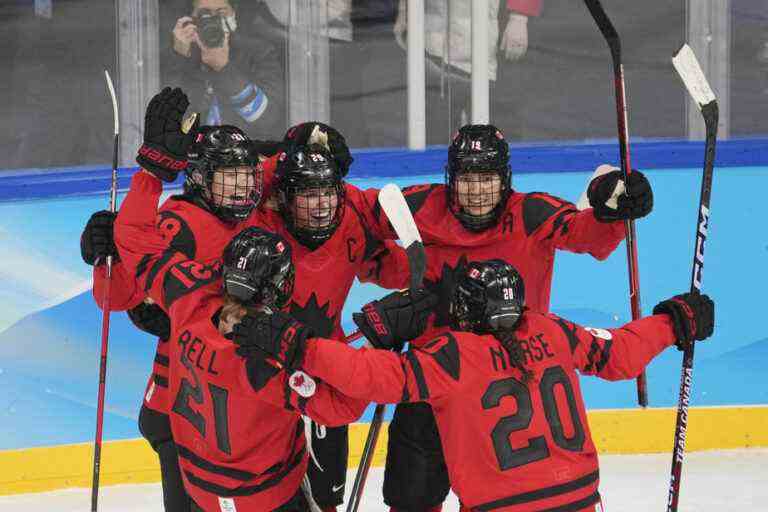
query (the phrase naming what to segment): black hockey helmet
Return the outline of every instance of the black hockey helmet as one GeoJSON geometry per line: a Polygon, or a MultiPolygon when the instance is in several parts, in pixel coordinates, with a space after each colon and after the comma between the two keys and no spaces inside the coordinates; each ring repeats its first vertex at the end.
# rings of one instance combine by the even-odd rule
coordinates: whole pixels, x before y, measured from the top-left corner
{"type": "Polygon", "coordinates": [[[307,146],[296,146],[281,154],[278,160],[275,176],[275,185],[281,214],[288,230],[302,245],[314,250],[331,237],[342,221],[345,209],[344,204],[345,191],[343,178],[336,162],[328,150],[318,144],[311,144],[307,146]]]}
{"type": "Polygon", "coordinates": [[[336,162],[341,173],[342,177],[346,177],[353,160],[345,139],[343,135],[336,129],[326,124],[316,121],[310,121],[295,125],[288,129],[284,137],[284,147],[287,152],[291,147],[306,146],[312,144],[319,144],[327,149],[331,154],[336,162]]]}
{"type": "Polygon", "coordinates": [[[236,222],[246,218],[259,203],[262,191],[262,168],[248,136],[237,127],[226,125],[220,126],[203,126],[199,128],[195,140],[188,150],[188,165],[186,173],[185,192],[201,201],[205,207],[222,220],[232,222],[236,222]]]}
{"type": "Polygon", "coordinates": [[[238,233],[225,248],[223,259],[222,279],[225,293],[237,299],[245,305],[265,305],[280,309],[287,303],[293,293],[295,272],[291,256],[291,247],[279,235],[256,227],[249,227],[238,233]]]}
{"type": "Polygon", "coordinates": [[[473,231],[481,231],[496,224],[505,206],[511,187],[511,171],[509,163],[509,148],[501,131],[491,125],[464,125],[454,136],[448,151],[448,162],[445,169],[445,178],[449,209],[466,228],[473,231]],[[489,186],[497,180],[496,175],[500,181],[500,189],[489,197],[487,192],[480,193],[484,187],[489,186]],[[480,208],[492,207],[489,211],[479,214],[472,214],[465,205],[474,203],[480,208]],[[462,181],[464,190],[460,192],[459,181],[462,181]]]}
{"type": "Polygon", "coordinates": [[[465,273],[459,277],[450,305],[452,328],[483,334],[512,330],[518,322],[523,312],[525,301],[524,287],[522,277],[513,266],[500,259],[493,259],[469,263],[465,273]]]}

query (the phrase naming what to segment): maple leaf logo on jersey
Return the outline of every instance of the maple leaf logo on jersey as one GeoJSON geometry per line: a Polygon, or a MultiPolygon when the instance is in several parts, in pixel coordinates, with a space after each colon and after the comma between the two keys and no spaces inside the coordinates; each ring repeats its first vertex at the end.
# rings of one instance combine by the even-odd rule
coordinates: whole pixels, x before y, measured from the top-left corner
{"type": "Polygon", "coordinates": [[[316,392],[316,383],[312,377],[297,369],[289,378],[289,385],[296,393],[305,398],[311,397],[316,392]]]}
{"type": "Polygon", "coordinates": [[[466,273],[468,261],[466,254],[462,254],[458,260],[455,266],[451,266],[444,262],[440,278],[437,282],[427,279],[424,282],[426,288],[437,295],[439,301],[436,310],[435,327],[450,325],[449,306],[457,282],[460,276],[466,273]]]}
{"type": "Polygon", "coordinates": [[[319,306],[316,294],[312,293],[308,301],[303,307],[293,302],[290,305],[290,314],[292,317],[313,330],[315,336],[329,338],[332,334],[334,330],[336,315],[328,316],[328,312],[330,305],[329,301],[322,306],[319,306]]]}

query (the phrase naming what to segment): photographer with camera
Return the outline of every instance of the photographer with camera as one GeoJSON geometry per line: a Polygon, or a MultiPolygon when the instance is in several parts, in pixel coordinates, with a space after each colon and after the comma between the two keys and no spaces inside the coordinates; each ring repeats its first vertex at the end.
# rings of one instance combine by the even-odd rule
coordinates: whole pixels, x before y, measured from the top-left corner
{"type": "Polygon", "coordinates": [[[191,14],[177,18],[172,31],[172,50],[163,69],[163,82],[181,86],[187,92],[193,109],[202,113],[202,124],[212,125],[231,124],[242,126],[251,137],[262,138],[284,130],[285,119],[283,69],[276,47],[257,33],[248,33],[248,23],[238,23],[236,0],[191,0],[191,14]]]}

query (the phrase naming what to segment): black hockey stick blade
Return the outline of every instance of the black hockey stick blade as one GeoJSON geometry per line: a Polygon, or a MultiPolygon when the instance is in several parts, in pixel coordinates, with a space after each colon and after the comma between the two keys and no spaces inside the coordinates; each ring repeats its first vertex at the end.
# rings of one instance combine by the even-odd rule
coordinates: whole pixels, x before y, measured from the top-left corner
{"type": "MultiPolygon", "coordinates": [[[[710,211],[710,203],[718,120],[719,116],[716,98],[691,48],[687,44],[683,46],[673,57],[672,62],[681,79],[702,113],[706,128],[705,154],[696,228],[696,237],[691,278],[691,292],[699,292],[701,288],[704,259],[704,248],[707,237],[710,211]]],[[[685,450],[685,442],[688,429],[688,409],[690,402],[693,379],[694,343],[690,343],[684,351],[674,440],[673,455],[667,505],[667,512],[677,512],[681,485],[681,476],[685,450]]]]}
{"type": "Polygon", "coordinates": [[[618,33],[608,17],[599,0],[584,0],[586,5],[597,25],[607,42],[615,65],[619,65],[621,58],[621,45],[618,33]]]}

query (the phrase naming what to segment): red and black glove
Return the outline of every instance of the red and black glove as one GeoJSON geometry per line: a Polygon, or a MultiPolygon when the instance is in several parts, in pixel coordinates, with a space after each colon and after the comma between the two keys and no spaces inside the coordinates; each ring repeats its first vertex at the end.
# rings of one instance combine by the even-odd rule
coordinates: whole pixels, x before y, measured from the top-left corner
{"type": "Polygon", "coordinates": [[[272,360],[281,368],[298,369],[302,364],[306,347],[306,340],[312,335],[310,329],[283,312],[277,311],[270,314],[262,313],[255,315],[246,315],[232,330],[232,340],[238,345],[237,353],[247,359],[261,359],[268,358],[272,360]]]}
{"type": "Polygon", "coordinates": [[[144,141],[138,152],[136,160],[140,166],[164,181],[171,182],[175,180],[179,172],[185,169],[187,165],[187,151],[196,136],[197,119],[187,134],[182,131],[182,119],[189,104],[188,98],[179,87],[174,89],[166,87],[150,101],[145,114],[144,141]]]}
{"type": "Polygon", "coordinates": [[[714,326],[714,303],[708,296],[697,293],[685,293],[661,302],[654,307],[653,314],[668,314],[672,321],[675,336],[677,340],[676,344],[679,350],[684,350],[695,340],[704,340],[712,335],[714,326]]]}
{"type": "Polygon", "coordinates": [[[81,255],[83,260],[89,265],[94,265],[98,263],[104,263],[107,256],[113,256],[113,262],[119,261],[119,256],[114,242],[113,229],[115,219],[117,214],[106,210],[95,213],[90,217],[81,235],[81,255]]]}
{"type": "Polygon", "coordinates": [[[410,341],[421,335],[426,328],[429,315],[433,312],[438,302],[437,296],[423,288],[417,289],[393,292],[381,299],[366,304],[360,313],[353,313],[353,320],[363,334],[375,348],[400,351],[406,341],[410,341]]]}
{"type": "Polygon", "coordinates": [[[642,172],[634,170],[630,173],[628,183],[624,183],[623,174],[620,170],[615,170],[598,177],[590,182],[587,192],[589,202],[593,209],[596,219],[601,222],[612,222],[620,220],[628,220],[641,218],[649,214],[653,207],[653,193],[649,182],[642,172]],[[618,186],[620,181],[625,187],[618,186]]]}

